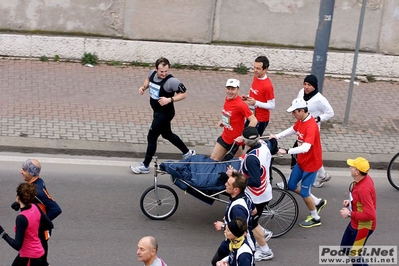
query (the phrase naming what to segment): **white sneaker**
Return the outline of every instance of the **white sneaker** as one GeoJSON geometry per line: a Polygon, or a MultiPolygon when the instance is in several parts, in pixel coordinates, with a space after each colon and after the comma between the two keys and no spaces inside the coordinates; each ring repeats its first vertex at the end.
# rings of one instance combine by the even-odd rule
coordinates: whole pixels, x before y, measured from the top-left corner
{"type": "Polygon", "coordinates": [[[265,240],[266,242],[270,240],[273,235],[273,232],[264,228],[263,229],[265,240]]]}
{"type": "Polygon", "coordinates": [[[331,175],[330,174],[326,172],[324,176],[325,177],[319,178],[317,178],[314,183],[313,186],[313,187],[318,188],[322,187],[324,183],[328,182],[331,178],[331,175]]]}
{"type": "Polygon", "coordinates": [[[148,174],[150,172],[150,168],[149,167],[145,167],[143,163],[140,163],[138,167],[137,165],[136,167],[132,165],[131,167],[130,165],[130,169],[131,169],[133,173],[138,174],[148,174]]]}
{"type": "Polygon", "coordinates": [[[281,189],[284,189],[284,182],[279,182],[275,184],[277,185],[276,186],[281,189]]]}
{"type": "Polygon", "coordinates": [[[182,155],[183,159],[187,159],[194,155],[196,155],[196,154],[195,150],[189,150],[189,152],[186,152],[188,153],[182,155]]]}
{"type": "Polygon", "coordinates": [[[274,256],[274,255],[271,249],[268,250],[270,251],[264,252],[260,250],[257,250],[255,253],[255,261],[260,261],[271,260],[274,256]]]}

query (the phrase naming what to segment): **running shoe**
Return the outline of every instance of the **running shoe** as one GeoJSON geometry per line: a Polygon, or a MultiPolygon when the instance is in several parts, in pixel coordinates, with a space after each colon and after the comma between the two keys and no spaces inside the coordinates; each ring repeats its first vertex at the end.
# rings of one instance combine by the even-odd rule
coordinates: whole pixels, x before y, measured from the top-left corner
{"type": "Polygon", "coordinates": [[[189,150],[189,152],[186,152],[188,153],[182,155],[183,159],[187,159],[194,155],[196,155],[196,154],[195,150],[189,150]]]}
{"type": "Polygon", "coordinates": [[[310,214],[305,220],[299,223],[299,227],[300,226],[304,228],[309,228],[319,226],[321,225],[321,219],[318,220],[314,219],[310,214]]]}
{"type": "Polygon", "coordinates": [[[138,174],[148,174],[150,172],[150,168],[143,165],[145,164],[141,163],[140,164],[140,165],[135,167],[134,165],[130,166],[130,170],[131,169],[133,173],[138,174]]]}

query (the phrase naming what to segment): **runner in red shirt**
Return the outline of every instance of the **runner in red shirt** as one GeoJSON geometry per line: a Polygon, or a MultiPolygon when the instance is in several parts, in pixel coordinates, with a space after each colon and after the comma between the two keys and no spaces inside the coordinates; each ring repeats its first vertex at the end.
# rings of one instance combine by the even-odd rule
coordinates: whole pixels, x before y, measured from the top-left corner
{"type": "Polygon", "coordinates": [[[279,149],[279,154],[295,154],[297,157],[297,162],[292,170],[290,178],[288,182],[288,189],[297,193],[303,198],[311,214],[303,221],[299,225],[307,228],[321,225],[321,220],[319,214],[320,210],[328,203],[325,199],[318,198],[311,194],[312,185],[316,177],[318,171],[322,165],[322,151],[319,128],[315,120],[308,111],[307,102],[301,98],[293,99],[292,105],[287,110],[287,112],[292,112],[292,114],[298,121],[291,127],[276,135],[270,135],[271,138],[281,139],[281,138],[295,134],[297,135],[298,147],[287,149],[279,149]],[[301,180],[301,186],[297,185],[301,180]]]}
{"type": "MultiPolygon", "coordinates": [[[[269,59],[265,56],[260,56],[255,59],[254,66],[254,76],[252,84],[250,90],[249,95],[241,95],[242,99],[247,103],[258,121],[258,123],[256,127],[261,137],[269,123],[270,117],[270,110],[274,110],[275,106],[274,88],[272,83],[270,79],[267,75],[269,64],[269,59]]],[[[247,120],[246,127],[248,124],[247,120]]]]}
{"type": "MultiPolygon", "coordinates": [[[[257,125],[258,121],[252,113],[247,105],[238,95],[239,91],[240,81],[236,79],[228,79],[226,83],[226,96],[225,101],[222,112],[222,119],[219,123],[219,126],[224,128],[222,135],[218,138],[210,158],[214,160],[219,161],[223,159],[223,158],[233,146],[235,138],[240,137],[244,128],[244,124],[247,118],[249,125],[253,127],[257,125]]],[[[239,149],[235,154],[236,158],[244,154],[243,149],[239,149]]]]}

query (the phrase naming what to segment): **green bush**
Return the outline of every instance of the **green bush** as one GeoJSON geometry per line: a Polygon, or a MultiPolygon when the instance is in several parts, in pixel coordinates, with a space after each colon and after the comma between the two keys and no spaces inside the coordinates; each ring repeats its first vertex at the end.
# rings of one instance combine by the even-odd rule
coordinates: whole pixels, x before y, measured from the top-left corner
{"type": "Polygon", "coordinates": [[[81,61],[82,65],[90,64],[92,65],[96,65],[98,60],[98,58],[96,54],[95,53],[91,54],[93,53],[84,53],[84,54],[81,61]]]}
{"type": "Polygon", "coordinates": [[[49,61],[48,60],[48,58],[46,56],[42,56],[38,59],[43,62],[49,61]]]}
{"type": "Polygon", "coordinates": [[[236,72],[238,74],[243,74],[243,75],[248,73],[249,69],[244,64],[240,63],[239,65],[238,63],[236,68],[234,68],[234,72],[236,72]]]}

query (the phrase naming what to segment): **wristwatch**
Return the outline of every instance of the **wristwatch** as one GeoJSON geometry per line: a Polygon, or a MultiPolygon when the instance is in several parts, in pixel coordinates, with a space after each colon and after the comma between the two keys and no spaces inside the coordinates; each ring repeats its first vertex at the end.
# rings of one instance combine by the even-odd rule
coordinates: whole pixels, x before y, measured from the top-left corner
{"type": "Polygon", "coordinates": [[[221,227],[222,231],[226,230],[225,229],[225,225],[224,223],[221,227]]]}
{"type": "Polygon", "coordinates": [[[351,216],[351,212],[349,212],[347,216],[348,217],[350,218],[351,216]]]}

